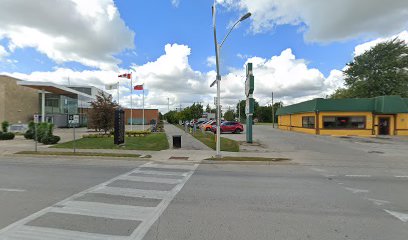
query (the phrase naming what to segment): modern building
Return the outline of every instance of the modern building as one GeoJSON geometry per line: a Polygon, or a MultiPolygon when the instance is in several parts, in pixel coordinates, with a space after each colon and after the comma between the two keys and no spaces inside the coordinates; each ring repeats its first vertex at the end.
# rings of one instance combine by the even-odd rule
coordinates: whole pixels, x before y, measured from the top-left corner
{"type": "Polygon", "coordinates": [[[103,90],[90,86],[65,86],[47,82],[41,82],[25,81],[7,76],[0,76],[0,121],[8,120],[11,123],[27,123],[33,119],[34,115],[38,115],[40,120],[54,123],[58,127],[64,127],[68,126],[68,114],[80,114],[80,125],[87,125],[87,117],[86,113],[90,106],[90,102],[96,99],[96,95],[103,90]]]}
{"type": "MultiPolygon", "coordinates": [[[[133,123],[133,125],[142,125],[143,123],[143,109],[131,109],[125,109],[125,114],[126,124],[131,125],[129,124],[133,123]],[[133,119],[131,121],[131,115],[133,119]]],[[[145,125],[149,125],[153,123],[157,123],[159,120],[159,110],[157,109],[144,109],[144,113],[145,125]]]]}
{"type": "Polygon", "coordinates": [[[404,135],[408,136],[408,98],[402,98],[399,96],[383,96],[372,98],[340,99],[323,99],[319,98],[303,102],[278,109],[277,113],[278,117],[278,125],[280,129],[305,133],[323,135],[338,135],[342,136],[346,135],[359,136],[382,135],[404,135]]]}

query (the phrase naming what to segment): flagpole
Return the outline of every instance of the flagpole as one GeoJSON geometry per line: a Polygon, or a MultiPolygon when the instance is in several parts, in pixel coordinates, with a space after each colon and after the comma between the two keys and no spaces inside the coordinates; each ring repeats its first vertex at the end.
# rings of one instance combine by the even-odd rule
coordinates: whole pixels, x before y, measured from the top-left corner
{"type": "Polygon", "coordinates": [[[143,103],[143,108],[142,113],[143,117],[142,115],[143,121],[143,132],[145,129],[145,124],[144,109],[144,94],[145,96],[144,91],[144,84],[142,84],[143,90],[143,99],[142,97],[143,101],[142,99],[143,103]]]}
{"type": "Polygon", "coordinates": [[[118,102],[117,100],[119,106],[120,103],[119,102],[119,80],[117,83],[117,90],[118,102]]]}
{"type": "Polygon", "coordinates": [[[132,112],[133,108],[132,100],[133,88],[133,83],[132,78],[133,78],[131,74],[131,94],[130,98],[131,102],[131,108],[130,112],[131,118],[130,124],[131,122],[131,131],[133,131],[133,116],[132,112]]]}

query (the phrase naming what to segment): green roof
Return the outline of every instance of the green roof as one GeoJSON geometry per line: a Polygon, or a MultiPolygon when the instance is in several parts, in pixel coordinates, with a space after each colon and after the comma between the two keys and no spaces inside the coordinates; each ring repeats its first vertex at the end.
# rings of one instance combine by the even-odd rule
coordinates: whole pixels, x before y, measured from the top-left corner
{"type": "Polygon", "coordinates": [[[371,112],[379,114],[385,114],[408,113],[408,98],[402,98],[399,96],[379,96],[381,97],[369,98],[361,98],[339,99],[326,99],[318,98],[311,100],[291,105],[278,109],[277,115],[283,115],[299,113],[316,112],[337,112],[371,112]]]}

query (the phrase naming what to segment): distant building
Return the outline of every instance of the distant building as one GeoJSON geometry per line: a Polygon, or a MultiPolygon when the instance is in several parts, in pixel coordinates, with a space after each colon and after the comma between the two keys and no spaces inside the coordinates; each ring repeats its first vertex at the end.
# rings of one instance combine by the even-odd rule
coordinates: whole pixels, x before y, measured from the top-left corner
{"type": "Polygon", "coordinates": [[[399,96],[382,96],[373,98],[339,99],[315,99],[288,106],[281,108],[277,111],[279,128],[284,130],[301,132],[313,134],[330,135],[353,135],[358,136],[381,135],[403,135],[408,136],[408,98],[402,98],[399,96]]]}
{"type": "MultiPolygon", "coordinates": [[[[132,122],[134,126],[135,125],[142,125],[143,123],[143,109],[132,109],[132,116],[131,113],[131,109],[125,109],[125,114],[126,124],[130,125],[131,123],[132,122]],[[133,117],[132,121],[131,120],[131,116],[133,117]]],[[[152,122],[157,123],[159,120],[159,110],[157,109],[144,109],[144,113],[145,125],[148,125],[152,123],[152,122]]]]}
{"type": "Polygon", "coordinates": [[[90,107],[90,102],[96,99],[96,95],[103,90],[90,86],[83,86],[73,85],[68,86],[45,82],[39,82],[25,81],[7,76],[0,76],[0,121],[8,120],[11,123],[27,123],[32,120],[35,114],[39,116],[40,120],[53,123],[58,127],[64,127],[68,126],[68,114],[80,114],[80,125],[87,125],[87,111],[90,107]]]}

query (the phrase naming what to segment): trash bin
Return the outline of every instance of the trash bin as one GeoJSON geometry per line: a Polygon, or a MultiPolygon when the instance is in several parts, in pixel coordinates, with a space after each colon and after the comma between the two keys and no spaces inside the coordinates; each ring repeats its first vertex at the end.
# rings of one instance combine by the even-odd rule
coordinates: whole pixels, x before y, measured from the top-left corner
{"type": "Polygon", "coordinates": [[[181,135],[173,135],[173,148],[181,148],[181,135]]]}

